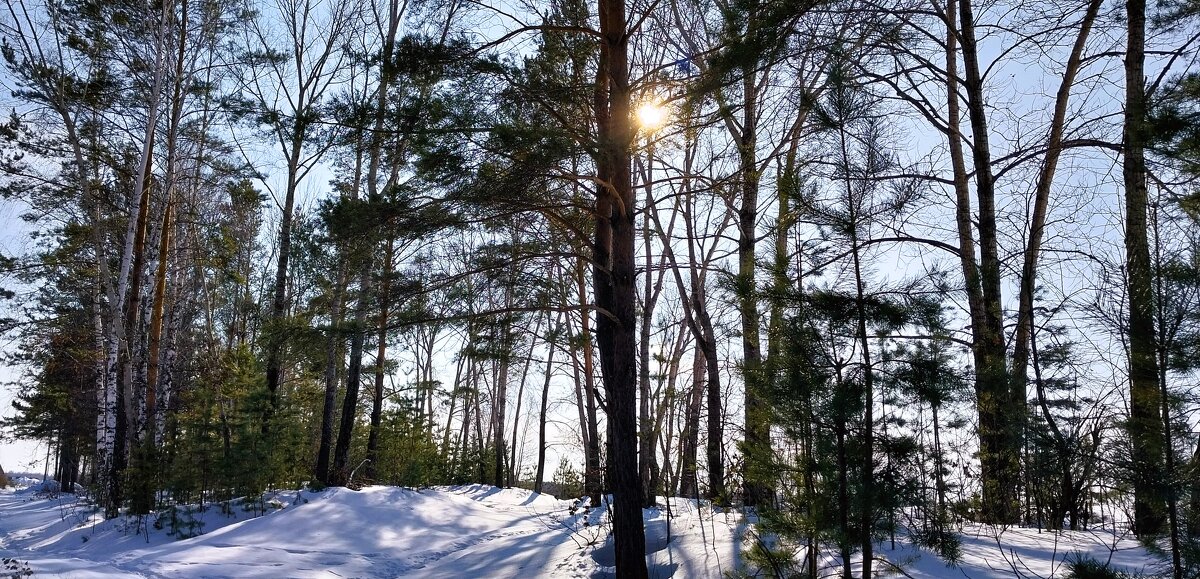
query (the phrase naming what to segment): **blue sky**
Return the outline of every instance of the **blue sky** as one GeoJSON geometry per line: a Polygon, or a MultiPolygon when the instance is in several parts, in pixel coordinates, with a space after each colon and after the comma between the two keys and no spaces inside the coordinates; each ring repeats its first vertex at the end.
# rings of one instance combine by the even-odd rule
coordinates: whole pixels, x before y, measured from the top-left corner
{"type": "MultiPolygon", "coordinates": [[[[0,254],[8,256],[25,254],[28,250],[30,243],[29,235],[30,227],[20,219],[22,204],[12,201],[0,201],[0,254]]],[[[40,470],[44,461],[45,444],[34,441],[21,441],[11,442],[0,440],[0,463],[6,471],[40,470]]],[[[19,369],[0,364],[0,417],[7,418],[13,414],[12,402],[15,397],[14,389],[7,385],[19,377],[19,369]]],[[[0,340],[0,347],[7,351],[12,345],[9,337],[5,337],[0,340]]],[[[0,285],[9,285],[11,280],[0,280],[0,285]]],[[[0,308],[8,308],[8,305],[0,304],[0,308]]],[[[7,311],[0,315],[8,315],[7,311]]]]}

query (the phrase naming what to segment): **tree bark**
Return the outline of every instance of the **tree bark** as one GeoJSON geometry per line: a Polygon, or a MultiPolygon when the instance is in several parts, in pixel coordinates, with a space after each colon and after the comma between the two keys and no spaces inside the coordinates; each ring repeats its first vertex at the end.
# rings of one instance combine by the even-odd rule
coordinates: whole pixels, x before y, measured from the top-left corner
{"type": "Polygon", "coordinates": [[[1127,426],[1131,444],[1131,467],[1134,478],[1134,531],[1140,538],[1160,533],[1164,525],[1164,497],[1157,475],[1163,467],[1164,445],[1160,408],[1152,284],[1153,275],[1149,254],[1147,219],[1148,194],[1145,149],[1147,138],[1147,98],[1144,81],[1146,0],[1127,0],[1126,5],[1128,31],[1125,61],[1125,107],[1123,141],[1123,174],[1125,211],[1126,288],[1129,307],[1128,337],[1129,345],[1130,415],[1127,426]]]}
{"type": "MultiPolygon", "coordinates": [[[[539,416],[539,435],[537,468],[534,480],[534,492],[541,493],[543,488],[543,479],[545,471],[545,454],[547,442],[547,436],[546,429],[549,397],[555,350],[555,343],[552,339],[547,344],[548,351],[544,375],[539,416]]],[[[550,335],[554,336],[558,335],[561,328],[562,315],[560,314],[553,330],[550,331],[550,335]]]]}
{"type": "Polygon", "coordinates": [[[974,19],[970,0],[947,3],[945,18],[947,27],[946,71],[949,139],[954,175],[959,251],[971,319],[972,343],[979,428],[983,522],[1014,523],[1018,521],[1019,447],[1014,427],[1021,421],[1012,418],[1023,409],[1013,411],[1006,359],[1001,302],[1000,267],[996,221],[994,180],[992,174],[983,80],[976,47],[974,19]],[[977,228],[972,218],[968,175],[965,165],[960,119],[956,47],[961,38],[965,76],[963,84],[967,97],[968,114],[972,135],[972,156],[978,209],[977,228]],[[973,234],[978,230],[981,259],[976,263],[973,234]]]}
{"type": "Polygon", "coordinates": [[[146,409],[145,427],[147,431],[147,440],[154,442],[157,435],[157,420],[156,397],[160,368],[160,353],[163,329],[163,316],[167,286],[167,259],[171,236],[173,204],[168,198],[162,221],[158,254],[158,265],[155,277],[155,296],[153,302],[150,324],[150,332],[147,359],[148,363],[145,403],[146,409]]]}
{"type": "Polygon", "coordinates": [[[850,238],[855,284],[855,305],[857,312],[857,337],[861,351],[863,386],[862,456],[860,463],[860,545],[862,556],[862,574],[863,578],[872,577],[873,553],[873,534],[875,523],[874,488],[874,378],[867,322],[867,308],[858,235],[859,217],[854,205],[852,184],[850,180],[849,156],[844,129],[841,134],[843,159],[847,162],[846,181],[847,204],[850,209],[850,238]]]}
{"type": "MultiPolygon", "coordinates": [[[[742,128],[738,144],[741,203],[738,212],[739,235],[737,288],[742,332],[742,372],[745,391],[744,417],[745,433],[743,452],[747,461],[761,461],[763,454],[770,452],[770,424],[769,409],[761,396],[763,376],[756,259],[759,178],[756,154],[758,122],[758,98],[757,75],[751,67],[744,71],[743,86],[743,111],[742,128]]],[[[770,490],[762,482],[746,476],[743,485],[743,501],[746,506],[755,506],[763,502],[770,490]]],[[[755,34],[752,17],[747,34],[755,34]]],[[[724,494],[722,483],[718,488],[724,494]]],[[[714,397],[710,391],[710,404],[714,397]]]]}
{"type": "Polygon", "coordinates": [[[287,179],[284,204],[281,216],[271,306],[269,317],[271,327],[268,331],[266,343],[267,356],[265,373],[268,396],[268,405],[263,419],[262,430],[264,434],[270,432],[272,419],[278,406],[278,391],[282,383],[283,349],[286,341],[282,327],[288,311],[287,292],[287,279],[291,253],[293,219],[296,192],[299,182],[299,160],[302,143],[301,130],[296,126],[296,133],[291,142],[292,148],[288,157],[287,179]]]}
{"type": "MultiPolygon", "coordinates": [[[[530,339],[530,349],[525,358],[518,387],[517,402],[514,413],[514,423],[512,427],[510,438],[510,451],[507,472],[507,487],[513,487],[517,481],[518,474],[516,464],[518,460],[517,454],[518,450],[517,440],[523,402],[524,390],[533,358],[533,345],[540,331],[542,320],[539,316],[530,339]]],[[[547,323],[550,317],[549,311],[546,316],[547,323]]],[[[548,341],[548,347],[552,347],[548,341]]]]}
{"type": "MultiPolygon", "coordinates": [[[[494,451],[494,471],[493,484],[497,487],[505,487],[505,473],[504,462],[506,451],[506,442],[504,436],[504,426],[506,421],[507,401],[508,395],[507,391],[510,369],[510,360],[512,356],[512,344],[509,337],[512,331],[511,320],[506,319],[501,325],[503,335],[501,342],[500,360],[495,365],[494,394],[492,408],[491,432],[494,451]]],[[[512,292],[510,287],[505,290],[505,309],[512,306],[512,292]]]]}
{"type": "MultiPolygon", "coordinates": [[[[394,239],[389,237],[384,256],[382,286],[379,297],[379,319],[377,329],[377,346],[374,377],[374,387],[367,448],[366,476],[376,482],[378,475],[379,447],[385,379],[388,329],[391,293],[391,267],[394,257],[394,239]]],[[[449,412],[453,413],[453,404],[449,412]]]]}
{"type": "MultiPolygon", "coordinates": [[[[653,269],[651,222],[650,210],[643,213],[643,237],[646,245],[645,256],[645,278],[643,284],[643,295],[639,329],[639,382],[640,386],[639,407],[639,472],[645,493],[642,504],[646,507],[653,507],[656,501],[655,474],[658,469],[654,444],[654,418],[652,412],[650,377],[650,340],[654,310],[662,286],[663,276],[661,270],[656,279],[651,273],[653,269]]],[[[654,205],[653,188],[653,160],[654,151],[652,145],[647,148],[644,176],[646,204],[649,208],[654,205]]]]}
{"type": "MultiPolygon", "coordinates": [[[[592,343],[591,314],[586,311],[581,311],[580,330],[578,337],[583,355],[582,368],[586,423],[584,427],[587,434],[585,440],[585,471],[584,475],[585,491],[595,506],[600,504],[602,485],[600,450],[601,440],[599,434],[598,425],[594,362],[594,352],[592,343]]],[[[579,304],[587,304],[585,260],[579,258],[576,262],[576,280],[579,304]]]]}
{"type": "Polygon", "coordinates": [[[315,478],[325,484],[331,483],[329,466],[334,437],[334,420],[336,408],[336,397],[342,361],[341,356],[345,342],[341,333],[343,320],[342,306],[347,283],[344,259],[340,255],[329,313],[330,325],[326,339],[324,381],[325,383],[317,458],[315,468],[315,478]]]}
{"type": "Polygon", "coordinates": [[[679,492],[681,497],[699,499],[698,479],[697,474],[700,412],[704,389],[704,380],[706,364],[703,350],[698,346],[694,349],[693,362],[692,381],[686,401],[684,427],[681,437],[680,477],[679,492]]]}
{"type": "Polygon", "coordinates": [[[633,139],[629,77],[628,30],[624,0],[599,0],[598,12],[601,37],[596,89],[597,136],[598,140],[596,223],[593,276],[595,302],[599,312],[596,331],[611,434],[609,457],[613,499],[613,526],[617,576],[630,579],[648,578],[641,502],[643,491],[638,469],[636,416],[637,376],[635,278],[636,201],[632,191],[630,150],[633,139]]]}
{"type": "Polygon", "coordinates": [[[140,307],[144,249],[149,212],[152,162],[159,113],[158,109],[164,73],[163,67],[166,27],[166,4],[157,42],[154,70],[155,80],[147,104],[147,122],[139,166],[135,178],[131,207],[137,206],[136,218],[132,215],[123,250],[117,297],[125,303],[112,305],[114,333],[118,339],[115,352],[110,351],[110,359],[118,365],[108,371],[114,375],[113,382],[116,386],[116,414],[113,459],[110,464],[107,518],[115,517],[124,497],[124,471],[128,464],[130,450],[136,446],[137,430],[134,391],[134,348],[137,337],[137,324],[140,307]]]}
{"type": "MultiPolygon", "coordinates": [[[[346,386],[330,477],[332,485],[343,486],[350,484],[351,468],[349,464],[350,446],[358,408],[358,397],[362,376],[362,362],[366,328],[367,310],[372,297],[372,258],[368,255],[364,260],[360,276],[359,294],[352,324],[346,386]]],[[[373,252],[373,248],[368,248],[368,252],[373,252]]]]}
{"type": "MultiPolygon", "coordinates": [[[[851,507],[849,492],[849,459],[846,440],[848,421],[843,408],[835,410],[834,425],[836,440],[837,496],[838,506],[839,532],[837,541],[842,562],[842,579],[853,579],[851,571],[851,529],[850,525],[851,507]]],[[[837,392],[842,392],[846,388],[842,375],[842,368],[838,367],[836,371],[835,387],[837,392]]]]}

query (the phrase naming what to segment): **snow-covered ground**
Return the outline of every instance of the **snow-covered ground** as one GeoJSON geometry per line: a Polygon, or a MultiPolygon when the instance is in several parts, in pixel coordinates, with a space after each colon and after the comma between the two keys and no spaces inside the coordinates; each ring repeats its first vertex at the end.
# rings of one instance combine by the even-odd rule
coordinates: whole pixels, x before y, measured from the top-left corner
{"type": "MultiPolygon", "coordinates": [[[[28,490],[0,490],[0,555],[27,562],[35,577],[106,579],[118,577],[208,578],[215,577],[312,578],[320,577],[525,578],[614,577],[613,552],[604,509],[581,510],[576,503],[522,490],[477,485],[416,490],[388,487],[276,493],[256,504],[210,505],[203,509],[179,510],[173,522],[169,517],[105,521],[68,494],[51,497],[28,490]]],[[[952,569],[930,554],[898,542],[894,551],[886,541],[879,551],[902,568],[903,573],[883,567],[881,576],[997,578],[1019,576],[1048,578],[1065,573],[1064,559],[1083,553],[1132,571],[1148,570],[1158,563],[1132,541],[1104,533],[1054,533],[1012,528],[999,534],[979,528],[963,535],[961,565],[952,569]]],[[[670,518],[664,508],[644,511],[651,577],[716,579],[741,569],[747,523],[740,513],[715,511],[688,500],[672,499],[670,518]]],[[[837,560],[825,561],[825,570],[833,575],[837,560]]]]}
{"type": "MultiPolygon", "coordinates": [[[[356,491],[336,487],[319,492],[282,492],[267,499],[264,517],[240,504],[224,510],[212,504],[203,512],[179,515],[184,534],[200,530],[205,534],[177,541],[165,516],[159,526],[150,517],[139,526],[137,519],[104,521],[67,493],[51,498],[28,491],[0,490],[0,554],[28,562],[36,577],[51,576],[78,578],[149,577],[411,577],[480,579],[506,577],[613,577],[613,553],[603,509],[580,510],[574,503],[523,490],[476,486],[415,490],[390,487],[370,487],[356,491]],[[203,522],[187,528],[186,521],[203,522]]],[[[736,566],[735,534],[742,528],[740,516],[697,509],[693,501],[676,501],[671,524],[672,540],[668,546],[666,512],[646,510],[647,540],[653,577],[719,578],[736,566]]]]}
{"type": "Polygon", "coordinates": [[[1164,561],[1151,555],[1131,537],[1116,535],[1110,531],[1066,531],[1058,532],[1016,527],[1001,528],[977,525],[965,528],[961,534],[960,558],[957,567],[950,567],[934,555],[901,543],[899,536],[894,550],[887,540],[879,546],[877,555],[884,556],[904,571],[899,571],[884,564],[878,571],[884,577],[911,577],[917,579],[948,577],[963,577],[973,579],[1045,579],[1066,577],[1069,562],[1082,557],[1109,564],[1112,568],[1137,574],[1152,574],[1163,570],[1164,561]]]}

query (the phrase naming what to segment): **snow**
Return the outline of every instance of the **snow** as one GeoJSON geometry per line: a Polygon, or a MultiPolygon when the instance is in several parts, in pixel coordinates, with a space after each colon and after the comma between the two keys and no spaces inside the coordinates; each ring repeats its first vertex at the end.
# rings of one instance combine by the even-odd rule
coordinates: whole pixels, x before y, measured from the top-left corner
{"type": "MultiPolygon", "coordinates": [[[[949,566],[934,555],[897,542],[896,549],[891,549],[888,541],[883,542],[879,554],[898,564],[908,576],[917,579],[963,576],[973,579],[1032,578],[1064,577],[1068,571],[1067,562],[1083,557],[1109,564],[1115,569],[1136,573],[1150,573],[1162,570],[1163,561],[1152,556],[1131,536],[1115,534],[1111,531],[1066,531],[1056,532],[1032,528],[968,525],[959,535],[961,543],[958,569],[949,566]]],[[[893,570],[890,576],[903,576],[893,570]]]]}
{"type": "MultiPolygon", "coordinates": [[[[28,562],[35,576],[102,579],[121,577],[172,578],[250,578],[401,577],[482,579],[508,577],[593,578],[616,577],[607,510],[524,490],[471,485],[417,490],[376,486],[356,491],[343,488],[272,493],[259,502],[180,509],[178,520],[196,522],[179,528],[204,534],[179,540],[166,517],[126,517],[106,521],[72,495],[0,490],[0,555],[28,562]]],[[[959,577],[986,579],[1017,576],[1044,577],[1062,576],[1066,558],[1081,553],[1132,571],[1148,570],[1160,563],[1132,540],[1108,532],[1040,533],[1034,529],[970,527],[962,535],[962,561],[956,570],[933,555],[898,541],[894,551],[885,540],[879,550],[913,578],[959,577]]],[[[660,499],[658,508],[644,510],[650,577],[717,579],[739,571],[750,525],[741,513],[683,499],[660,499]]],[[[822,564],[828,575],[836,574],[837,559],[830,557],[822,564]]],[[[880,576],[902,576],[884,565],[880,576]]]]}
{"type": "MultiPolygon", "coordinates": [[[[0,491],[0,554],[28,561],[37,576],[90,577],[417,577],[440,578],[487,577],[613,577],[611,547],[604,509],[583,509],[579,501],[566,501],[524,490],[473,485],[419,490],[375,486],[356,491],[336,487],[319,492],[294,492],[272,494],[266,516],[253,517],[240,505],[225,511],[212,505],[191,516],[202,523],[203,535],[177,541],[168,534],[168,525],[140,524],[135,517],[105,521],[68,494],[50,496],[23,491],[0,491]]],[[[655,577],[717,577],[734,568],[734,538],[740,516],[712,514],[684,501],[672,522],[675,541],[666,549],[666,514],[647,510],[647,543],[654,551],[649,558],[655,577]]]]}

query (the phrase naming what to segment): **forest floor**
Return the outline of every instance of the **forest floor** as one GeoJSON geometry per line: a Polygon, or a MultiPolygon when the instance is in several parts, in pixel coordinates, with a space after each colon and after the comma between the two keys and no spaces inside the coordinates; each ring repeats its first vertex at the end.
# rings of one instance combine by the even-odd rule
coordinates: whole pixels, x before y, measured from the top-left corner
{"type": "MultiPolygon", "coordinates": [[[[105,520],[73,495],[38,493],[35,487],[0,490],[0,556],[17,559],[18,571],[28,568],[36,578],[109,579],[120,577],[174,578],[397,577],[484,579],[491,578],[601,578],[614,576],[612,546],[604,509],[581,509],[577,503],[521,490],[474,485],[416,490],[375,486],[356,491],[343,488],[270,493],[260,501],[178,509],[154,516],[105,520]]],[[[894,548],[885,540],[879,551],[903,571],[882,564],[880,576],[926,578],[1063,577],[1066,560],[1083,554],[1134,572],[1152,572],[1162,564],[1133,541],[1104,531],[1053,533],[1033,529],[968,527],[962,534],[962,556],[958,567],[950,567],[935,556],[898,540],[894,548]]],[[[672,499],[670,518],[665,508],[644,510],[651,578],[717,579],[741,572],[750,526],[739,512],[714,510],[690,500],[672,499]]],[[[824,572],[835,575],[838,561],[833,556],[822,562],[824,572]]],[[[0,576],[9,577],[13,571],[0,568],[0,576]]]]}

